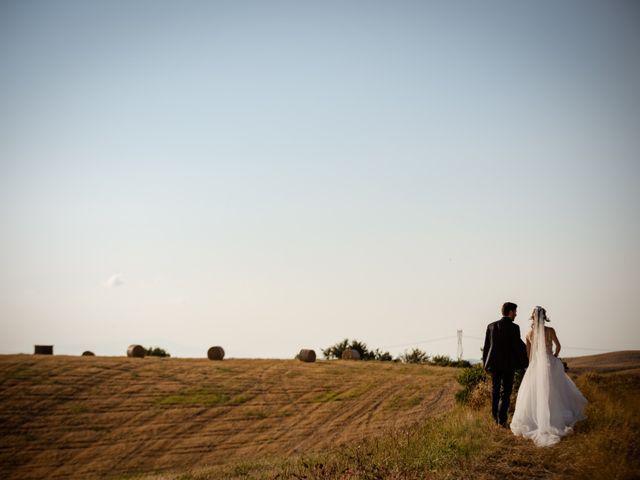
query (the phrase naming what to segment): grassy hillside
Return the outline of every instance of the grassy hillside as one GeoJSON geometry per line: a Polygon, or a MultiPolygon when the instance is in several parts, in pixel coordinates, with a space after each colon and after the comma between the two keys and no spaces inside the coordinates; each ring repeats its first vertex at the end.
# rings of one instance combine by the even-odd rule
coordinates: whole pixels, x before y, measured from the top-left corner
{"type": "Polygon", "coordinates": [[[222,362],[188,359],[81,357],[12,355],[0,357],[0,478],[101,478],[232,464],[237,461],[318,452],[340,445],[356,442],[387,429],[402,428],[451,409],[455,388],[454,369],[373,362],[321,362],[306,364],[292,360],[226,360],[222,362]]]}
{"type": "Polygon", "coordinates": [[[640,368],[640,351],[618,351],[609,353],[568,358],[563,359],[567,362],[571,373],[579,374],[587,371],[598,372],[618,372],[626,370],[631,370],[640,368]]]}

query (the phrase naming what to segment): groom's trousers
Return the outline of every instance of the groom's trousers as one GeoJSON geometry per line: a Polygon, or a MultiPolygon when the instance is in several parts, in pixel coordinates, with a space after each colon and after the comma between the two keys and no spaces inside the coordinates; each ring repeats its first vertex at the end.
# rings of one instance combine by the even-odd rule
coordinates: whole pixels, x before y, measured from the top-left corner
{"type": "Polygon", "coordinates": [[[514,380],[515,370],[498,370],[491,372],[492,378],[492,414],[497,423],[501,425],[506,426],[508,412],[514,380]]]}

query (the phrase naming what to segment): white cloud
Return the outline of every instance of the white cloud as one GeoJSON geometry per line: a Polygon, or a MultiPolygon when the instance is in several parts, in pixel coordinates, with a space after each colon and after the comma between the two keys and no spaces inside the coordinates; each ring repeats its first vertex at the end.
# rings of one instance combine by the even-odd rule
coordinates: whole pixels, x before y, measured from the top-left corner
{"type": "Polygon", "coordinates": [[[105,282],[105,286],[109,287],[110,288],[114,288],[122,286],[125,283],[122,277],[122,273],[118,273],[113,275],[105,282]]]}

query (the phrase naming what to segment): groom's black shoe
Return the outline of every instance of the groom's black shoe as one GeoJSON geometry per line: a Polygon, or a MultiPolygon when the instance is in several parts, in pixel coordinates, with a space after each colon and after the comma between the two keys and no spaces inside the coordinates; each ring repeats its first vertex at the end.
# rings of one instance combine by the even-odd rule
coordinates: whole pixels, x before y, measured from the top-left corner
{"type": "Polygon", "coordinates": [[[494,422],[495,420],[496,425],[505,428],[509,428],[508,423],[505,421],[500,421],[499,419],[494,417],[494,422]]]}

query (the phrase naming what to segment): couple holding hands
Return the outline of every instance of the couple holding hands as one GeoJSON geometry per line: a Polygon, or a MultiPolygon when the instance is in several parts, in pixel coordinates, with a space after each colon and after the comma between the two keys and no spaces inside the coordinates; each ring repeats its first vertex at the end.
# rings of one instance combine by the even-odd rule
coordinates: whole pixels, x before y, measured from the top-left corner
{"type": "Polygon", "coordinates": [[[537,305],[530,316],[531,326],[526,335],[526,345],[521,339],[519,326],[513,322],[517,315],[517,305],[508,301],[502,307],[502,318],[488,325],[483,350],[483,366],[492,376],[492,414],[498,424],[507,428],[507,417],[514,379],[515,371],[526,368],[517,396],[514,413],[510,426],[513,433],[533,440],[537,446],[549,446],[558,442],[562,436],[572,432],[573,425],[578,421],[584,419],[583,412],[587,401],[570,378],[566,375],[562,361],[557,358],[561,346],[554,329],[545,325],[549,320],[545,309],[537,305]]]}

